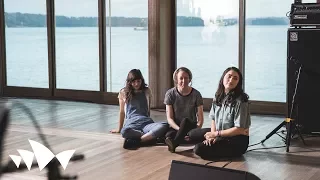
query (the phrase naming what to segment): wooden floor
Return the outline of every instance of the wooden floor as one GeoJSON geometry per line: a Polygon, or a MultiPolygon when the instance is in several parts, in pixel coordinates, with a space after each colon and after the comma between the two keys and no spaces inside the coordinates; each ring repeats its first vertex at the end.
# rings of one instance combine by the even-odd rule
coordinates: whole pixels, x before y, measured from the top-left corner
{"type": "MultiPolygon", "coordinates": [[[[29,107],[39,123],[47,139],[55,154],[65,150],[76,149],[76,153],[82,153],[86,156],[84,161],[73,162],[69,163],[67,169],[61,171],[65,174],[78,175],[80,180],[130,179],[141,180],[157,180],[168,179],[171,162],[171,160],[177,160],[202,164],[210,162],[193,155],[192,150],[193,146],[183,146],[177,148],[177,153],[173,154],[167,151],[167,146],[143,147],[133,151],[122,149],[123,140],[120,135],[109,134],[109,130],[113,128],[117,127],[118,115],[118,107],[114,106],[75,102],[57,101],[37,100],[11,99],[12,102],[20,102],[29,107]]],[[[241,170],[250,172],[262,179],[270,180],[275,179],[305,180],[320,179],[320,137],[306,137],[305,139],[308,146],[304,146],[299,139],[293,140],[290,149],[290,153],[286,153],[284,148],[251,151],[246,153],[242,158],[232,160],[225,168],[241,170]]],[[[16,149],[23,149],[32,151],[28,139],[42,142],[39,138],[35,129],[30,119],[21,108],[14,106],[11,112],[11,121],[8,134],[5,139],[5,146],[4,161],[9,160],[9,154],[14,155],[19,155],[16,149]]],[[[283,117],[263,116],[259,116],[253,115],[251,128],[250,145],[259,142],[270,132],[283,121],[283,117]]],[[[22,172],[4,175],[1,179],[36,179],[46,179],[46,170],[39,171],[38,167],[29,171],[27,170],[22,172]]],[[[284,146],[283,140],[278,135],[274,135],[264,143],[265,147],[284,146]]],[[[163,111],[152,111],[152,117],[157,121],[165,120],[165,115],[163,111]]],[[[228,160],[208,164],[211,166],[221,167],[230,161],[228,160]]],[[[209,127],[210,121],[206,111],[204,127],[209,127]]],[[[264,147],[261,144],[248,149],[264,147]]]]}

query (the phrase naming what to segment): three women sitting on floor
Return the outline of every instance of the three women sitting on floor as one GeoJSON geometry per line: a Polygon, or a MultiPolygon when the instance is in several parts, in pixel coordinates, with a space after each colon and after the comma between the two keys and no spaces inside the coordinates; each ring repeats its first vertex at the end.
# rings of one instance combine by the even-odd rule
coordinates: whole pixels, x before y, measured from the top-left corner
{"type": "Polygon", "coordinates": [[[218,88],[215,94],[209,116],[212,121],[211,128],[202,128],[203,122],[203,100],[200,92],[191,86],[192,78],[192,74],[190,70],[184,67],[176,69],[173,75],[175,86],[167,91],[165,95],[164,102],[166,106],[166,112],[167,122],[161,122],[155,123],[150,117],[150,99],[151,93],[149,89],[145,84],[144,80],[140,71],[134,69],[129,72],[126,83],[126,87],[121,90],[119,94],[120,115],[119,122],[119,128],[110,132],[120,132],[125,139],[123,147],[127,149],[140,146],[146,143],[154,143],[156,139],[165,135],[165,142],[170,152],[175,152],[175,149],[182,143],[187,142],[195,144],[194,153],[204,159],[208,159],[218,157],[233,157],[240,156],[246,152],[249,142],[249,129],[251,122],[248,95],[242,90],[242,75],[239,69],[234,67],[230,67],[225,70],[222,75],[219,82],[218,88]],[[122,127],[125,117],[126,121],[124,127],[122,127]]]}

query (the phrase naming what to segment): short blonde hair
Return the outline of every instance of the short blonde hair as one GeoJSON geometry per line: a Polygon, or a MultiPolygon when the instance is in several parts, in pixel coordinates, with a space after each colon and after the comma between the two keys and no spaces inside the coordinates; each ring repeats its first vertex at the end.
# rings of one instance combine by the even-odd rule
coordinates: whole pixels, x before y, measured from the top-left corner
{"type": "Polygon", "coordinates": [[[182,71],[188,74],[188,75],[191,83],[192,79],[192,74],[190,70],[188,68],[184,67],[179,67],[181,68],[176,69],[173,74],[173,78],[174,84],[175,86],[178,82],[177,75],[180,71],[182,71]]]}

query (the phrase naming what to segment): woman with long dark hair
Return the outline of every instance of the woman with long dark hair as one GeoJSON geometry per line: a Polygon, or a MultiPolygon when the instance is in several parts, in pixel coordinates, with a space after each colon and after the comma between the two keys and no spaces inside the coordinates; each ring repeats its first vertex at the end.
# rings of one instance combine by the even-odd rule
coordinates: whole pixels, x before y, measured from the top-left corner
{"type": "Polygon", "coordinates": [[[235,67],[228,67],[223,73],[219,82],[218,88],[215,94],[209,116],[212,119],[211,128],[198,129],[189,133],[191,139],[197,141],[203,141],[195,145],[194,153],[204,159],[209,159],[217,157],[233,157],[240,156],[246,152],[249,142],[249,128],[251,124],[250,112],[248,99],[250,98],[243,90],[242,86],[243,78],[239,69],[235,67]]]}
{"type": "Polygon", "coordinates": [[[118,133],[120,132],[125,139],[123,146],[123,148],[127,149],[136,148],[145,143],[155,142],[156,139],[164,136],[168,128],[168,124],[164,122],[154,122],[150,117],[150,100],[152,95],[150,90],[147,86],[140,70],[136,69],[132,69],[128,74],[126,81],[126,86],[122,89],[120,91],[118,96],[120,109],[119,114],[119,128],[111,131],[113,133],[118,133]]]}

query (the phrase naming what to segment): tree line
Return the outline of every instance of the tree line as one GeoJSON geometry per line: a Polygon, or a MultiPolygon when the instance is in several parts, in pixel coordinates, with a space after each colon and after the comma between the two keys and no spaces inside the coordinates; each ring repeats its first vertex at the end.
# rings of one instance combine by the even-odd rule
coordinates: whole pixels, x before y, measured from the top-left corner
{"type": "MultiPolygon", "coordinates": [[[[7,27],[46,27],[46,15],[40,14],[34,14],[15,12],[17,13],[5,13],[5,21],[7,27]]],[[[60,16],[56,16],[55,19],[56,23],[56,27],[98,27],[98,17],[74,17],[60,16]]],[[[147,26],[148,18],[128,17],[112,17],[109,19],[108,17],[106,22],[107,26],[120,27],[126,27],[147,26]]],[[[289,22],[288,18],[284,17],[267,17],[263,18],[248,18],[246,21],[248,25],[287,25],[289,22]]],[[[177,16],[176,22],[177,26],[204,26],[204,22],[200,17],[195,17],[177,16]]],[[[238,23],[238,19],[234,18],[224,19],[223,18],[224,24],[233,25],[238,23]]]]}

